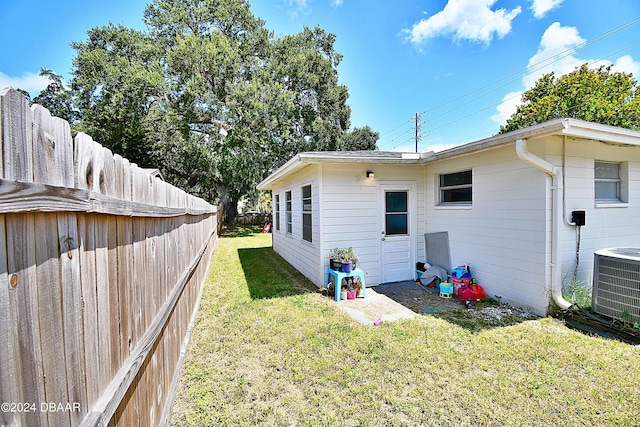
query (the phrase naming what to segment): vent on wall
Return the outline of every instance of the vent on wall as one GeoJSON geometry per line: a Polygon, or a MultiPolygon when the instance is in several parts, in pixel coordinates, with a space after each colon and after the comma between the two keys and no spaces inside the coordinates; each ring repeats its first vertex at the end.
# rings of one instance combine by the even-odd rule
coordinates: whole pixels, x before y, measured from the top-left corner
{"type": "Polygon", "coordinates": [[[593,312],[616,319],[633,323],[640,322],[640,247],[638,248],[616,248],[600,250],[595,253],[594,264],[593,312]]]}

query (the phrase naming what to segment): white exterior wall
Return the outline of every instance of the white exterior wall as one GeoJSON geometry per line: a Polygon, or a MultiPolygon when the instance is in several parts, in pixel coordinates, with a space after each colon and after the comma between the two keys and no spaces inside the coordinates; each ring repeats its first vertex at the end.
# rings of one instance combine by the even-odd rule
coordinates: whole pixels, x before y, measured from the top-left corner
{"type": "Polygon", "coordinates": [[[299,172],[278,183],[277,187],[272,191],[272,200],[275,201],[275,195],[280,194],[280,230],[275,230],[275,207],[273,216],[274,225],[272,235],[274,250],[287,261],[317,286],[321,285],[323,275],[320,264],[321,243],[320,224],[320,190],[321,186],[319,181],[318,166],[314,165],[305,168],[299,172]],[[312,243],[307,242],[302,239],[302,186],[312,185],[312,243]],[[291,191],[292,197],[292,233],[288,235],[286,224],[286,191],[291,191]]]}
{"type": "Polygon", "coordinates": [[[331,248],[352,246],[360,259],[358,267],[364,271],[367,286],[377,285],[381,282],[380,250],[382,225],[381,220],[381,213],[384,209],[383,201],[380,200],[380,184],[409,183],[415,184],[414,199],[409,202],[416,208],[412,219],[416,253],[412,265],[417,261],[424,258],[424,166],[420,165],[394,165],[353,163],[355,164],[322,164],[322,192],[323,268],[325,272],[329,265],[329,252],[331,248]],[[371,179],[366,178],[366,170],[372,170],[375,174],[375,178],[371,179]]]}
{"type": "MultiPolygon", "coordinates": [[[[546,313],[548,298],[545,286],[549,279],[550,229],[550,217],[551,195],[547,175],[518,159],[513,144],[461,157],[434,162],[427,165],[426,204],[427,208],[426,227],[427,232],[449,231],[452,268],[461,265],[470,265],[472,275],[478,279],[488,296],[500,296],[503,301],[526,307],[537,313],[546,313]],[[472,169],[472,206],[439,206],[439,175],[463,171],[472,169]]],[[[540,144],[530,143],[529,150],[536,155],[540,144]]]]}
{"type": "MultiPolygon", "coordinates": [[[[330,248],[352,246],[360,258],[359,266],[366,274],[367,287],[381,282],[381,240],[383,202],[379,193],[382,184],[413,184],[415,189],[411,203],[414,209],[411,222],[415,250],[414,261],[425,261],[424,232],[449,232],[452,267],[467,264],[488,295],[516,305],[526,307],[539,314],[546,314],[549,305],[550,287],[552,195],[551,178],[544,172],[519,159],[512,144],[419,165],[402,165],[359,163],[315,164],[309,165],[277,182],[272,194],[280,194],[280,231],[273,230],[273,243],[275,251],[318,286],[325,285],[330,248]],[[439,206],[439,175],[470,170],[472,174],[473,202],[471,206],[439,206]],[[301,186],[312,184],[313,210],[313,243],[302,241],[301,186]],[[285,192],[292,191],[293,234],[286,234],[285,192]],[[375,179],[366,178],[367,169],[375,172],[375,179]]],[[[557,166],[564,166],[564,217],[569,221],[573,210],[586,210],[586,226],[582,228],[579,280],[587,285],[592,284],[593,252],[606,247],[640,245],[640,152],[637,148],[555,136],[527,142],[529,152],[557,166]],[[599,206],[595,203],[594,160],[623,162],[623,182],[629,197],[626,204],[599,206]]],[[[575,262],[576,228],[566,223],[561,225],[562,263],[564,282],[571,281],[575,262]]]]}
{"type": "MultiPolygon", "coordinates": [[[[594,141],[567,139],[566,144],[565,171],[565,218],[570,222],[572,210],[582,210],[586,211],[586,225],[581,228],[580,255],[578,281],[585,285],[592,285],[594,252],[600,249],[619,246],[640,246],[640,151],[637,147],[633,148],[612,145],[594,141]],[[594,161],[626,162],[622,179],[627,184],[628,203],[604,205],[597,205],[595,199],[594,161]]],[[[563,282],[570,283],[574,273],[576,254],[576,227],[564,225],[562,234],[563,244],[563,282]]],[[[562,159],[561,140],[550,148],[553,154],[554,163],[561,164],[562,159]]]]}

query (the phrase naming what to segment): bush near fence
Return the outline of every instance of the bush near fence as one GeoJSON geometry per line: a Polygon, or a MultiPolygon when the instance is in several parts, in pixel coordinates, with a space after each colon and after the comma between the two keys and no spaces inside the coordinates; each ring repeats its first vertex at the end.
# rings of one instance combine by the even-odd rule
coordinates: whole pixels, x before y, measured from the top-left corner
{"type": "Polygon", "coordinates": [[[154,177],[80,133],[72,140],[69,124],[38,105],[30,107],[21,93],[6,89],[0,92],[0,329],[0,401],[14,405],[0,411],[0,425],[32,426],[163,425],[167,422],[187,342],[220,223],[218,208],[154,177]]]}

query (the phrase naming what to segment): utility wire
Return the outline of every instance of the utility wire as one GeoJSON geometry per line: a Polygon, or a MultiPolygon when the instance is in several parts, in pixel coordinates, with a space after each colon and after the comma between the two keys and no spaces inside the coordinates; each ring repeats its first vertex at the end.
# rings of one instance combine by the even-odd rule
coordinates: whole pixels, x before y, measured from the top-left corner
{"type": "MultiPolygon", "coordinates": [[[[562,59],[603,40],[612,36],[612,35],[640,22],[640,16],[632,20],[622,24],[596,36],[574,47],[566,49],[550,57],[528,66],[520,70],[510,74],[482,87],[426,110],[420,114],[428,114],[432,111],[453,103],[489,88],[501,82],[508,80],[507,82],[460,105],[450,109],[436,116],[430,118],[430,122],[463,107],[468,105],[473,102],[525,77],[562,59]],[[530,70],[523,75],[522,72],[530,70]]],[[[500,104],[498,103],[475,112],[450,122],[435,129],[438,129],[500,104]]],[[[385,136],[396,131],[396,130],[413,121],[415,117],[412,117],[380,136],[385,136]]],[[[640,43],[640,41],[608,55],[595,62],[597,62],[636,46],[640,43]]],[[[384,144],[387,145],[395,141],[414,129],[410,129],[404,133],[384,144]]]]}

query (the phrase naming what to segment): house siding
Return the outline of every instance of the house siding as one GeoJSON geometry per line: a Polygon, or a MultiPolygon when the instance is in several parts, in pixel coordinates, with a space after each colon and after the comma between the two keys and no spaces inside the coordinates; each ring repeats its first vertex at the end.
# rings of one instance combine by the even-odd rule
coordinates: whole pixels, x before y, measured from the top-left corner
{"type": "Polygon", "coordinates": [[[345,154],[344,158],[333,160],[331,156],[304,156],[292,160],[265,182],[280,197],[281,231],[273,236],[275,250],[319,287],[325,282],[329,250],[334,247],[353,246],[360,257],[360,267],[366,272],[367,286],[381,282],[381,216],[384,209],[380,194],[382,185],[399,185],[412,189],[415,261],[427,261],[424,244],[424,232],[448,231],[452,267],[467,264],[488,295],[546,315],[550,301],[552,251],[553,199],[561,190],[563,223],[559,224],[560,251],[563,285],[570,283],[575,269],[577,228],[569,223],[572,210],[586,211],[586,225],[581,228],[578,281],[588,286],[592,284],[594,252],[602,248],[640,245],[640,133],[569,119],[563,119],[479,141],[432,156],[424,154],[419,165],[409,158],[379,153],[345,154]],[[621,162],[624,203],[596,204],[594,166],[595,161],[621,162]],[[468,206],[439,206],[439,175],[472,170],[472,204],[468,206]],[[551,175],[516,156],[515,142],[516,138],[526,138],[529,153],[554,165],[563,175],[563,187],[553,188],[551,175]],[[313,194],[313,244],[302,242],[300,187],[311,183],[313,194]],[[284,204],[286,190],[291,190],[293,198],[293,234],[286,235],[284,204]],[[375,179],[366,178],[367,169],[375,172],[375,179]]]}
{"type": "Polygon", "coordinates": [[[546,311],[547,299],[545,288],[549,274],[546,267],[550,261],[548,257],[550,242],[550,193],[547,188],[546,175],[518,159],[514,147],[510,145],[462,157],[427,164],[427,188],[426,201],[427,207],[426,228],[427,232],[449,231],[452,268],[458,265],[469,265],[473,275],[485,289],[487,295],[500,297],[502,301],[526,306],[535,312],[542,313],[546,311]],[[439,175],[472,169],[472,206],[439,206],[439,175]]]}
{"type": "Polygon", "coordinates": [[[274,229],[272,234],[273,244],[273,249],[289,263],[315,284],[320,286],[322,274],[319,263],[321,243],[320,224],[320,188],[318,166],[313,165],[306,168],[296,174],[289,177],[273,190],[273,194],[280,194],[280,216],[281,222],[279,231],[274,229]],[[312,195],[312,242],[305,242],[302,237],[302,187],[311,185],[312,195]],[[287,234],[286,229],[286,199],[285,195],[287,191],[291,191],[292,199],[292,234],[287,234]]]}
{"type": "Polygon", "coordinates": [[[413,185],[415,189],[411,203],[415,205],[413,223],[416,254],[413,258],[420,259],[424,258],[424,165],[370,165],[357,163],[347,165],[339,164],[323,165],[323,220],[324,252],[323,263],[325,271],[329,264],[329,249],[336,247],[353,247],[360,260],[359,266],[365,273],[367,287],[381,283],[381,272],[380,259],[381,217],[380,184],[391,184],[398,183],[413,185]],[[372,169],[375,173],[375,178],[371,179],[366,178],[366,171],[372,169]]]}
{"type": "MultiPolygon", "coordinates": [[[[565,218],[570,222],[572,210],[584,210],[586,214],[586,225],[581,228],[579,267],[577,278],[578,282],[584,285],[592,285],[594,252],[604,248],[622,246],[640,246],[640,155],[638,148],[619,146],[588,140],[567,139],[565,143],[565,218]],[[626,162],[628,167],[624,179],[628,185],[628,203],[615,206],[597,206],[595,199],[594,161],[626,162]]],[[[575,267],[577,235],[576,227],[564,225],[562,234],[563,248],[563,283],[571,283],[575,267]]],[[[555,163],[562,164],[562,144],[555,144],[549,148],[555,163]]]]}

